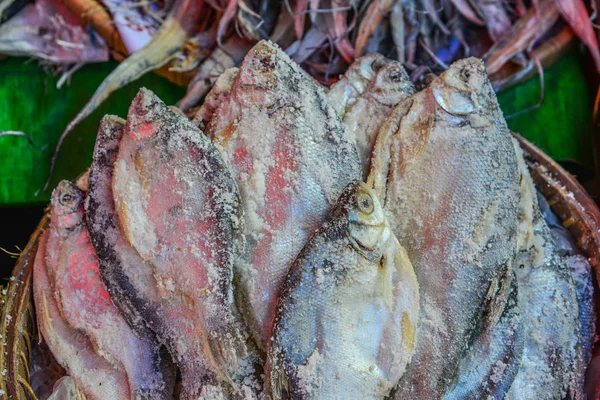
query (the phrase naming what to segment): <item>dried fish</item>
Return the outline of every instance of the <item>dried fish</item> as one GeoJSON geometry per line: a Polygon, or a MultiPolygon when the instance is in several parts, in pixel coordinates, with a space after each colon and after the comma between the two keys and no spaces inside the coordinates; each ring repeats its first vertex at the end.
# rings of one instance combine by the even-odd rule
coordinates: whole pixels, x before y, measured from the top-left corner
{"type": "Polygon", "coordinates": [[[94,400],[117,399],[126,399],[130,397],[130,392],[126,373],[122,370],[115,369],[111,364],[98,354],[83,333],[69,326],[63,317],[53,294],[53,290],[48,275],[45,257],[49,231],[45,231],[40,241],[35,260],[33,276],[34,282],[33,288],[38,328],[52,353],[60,365],[64,367],[80,389],[85,393],[88,398],[94,400]]]}
{"type": "Polygon", "coordinates": [[[569,388],[571,398],[583,398],[583,378],[577,379],[574,374],[581,375],[584,371],[575,371],[576,360],[583,349],[579,329],[579,309],[577,299],[577,293],[564,258],[559,253],[548,227],[539,210],[535,188],[526,166],[521,149],[515,141],[515,150],[521,173],[521,199],[519,205],[520,218],[516,274],[519,284],[519,303],[524,316],[525,334],[525,345],[522,363],[510,390],[507,394],[506,399],[533,398],[564,398],[569,388]],[[571,383],[577,383],[570,387],[571,383]]]}
{"type": "Polygon", "coordinates": [[[215,112],[205,131],[223,148],[240,190],[246,221],[245,235],[247,244],[245,253],[235,261],[236,282],[238,303],[256,341],[263,350],[271,334],[276,300],[282,282],[291,264],[310,234],[323,220],[330,205],[334,203],[347,183],[360,177],[360,167],[353,139],[348,137],[339,118],[329,103],[323,90],[283,52],[271,42],[261,41],[248,53],[233,84],[229,102],[222,103],[215,112]]]}
{"type": "Polygon", "coordinates": [[[177,310],[180,320],[161,313],[161,328],[155,329],[158,335],[165,338],[168,346],[182,371],[183,387],[186,396],[199,393],[198,377],[212,373],[238,383],[253,372],[243,370],[247,364],[259,360],[250,354],[246,345],[247,335],[234,304],[233,289],[233,259],[242,250],[243,238],[240,232],[242,221],[240,201],[237,187],[218,151],[204,135],[182,115],[173,113],[158,97],[146,89],[141,89],[129,109],[125,135],[121,141],[113,175],[113,193],[122,231],[128,242],[153,269],[161,304],[170,310],[177,310]]]}
{"type": "Polygon", "coordinates": [[[272,347],[269,352],[271,383],[274,399],[291,398],[314,399],[384,399],[395,385],[410,361],[415,345],[416,324],[419,310],[418,284],[406,252],[391,232],[382,208],[373,191],[361,182],[353,182],[345,189],[324,223],[311,237],[293,265],[282,289],[275,324],[272,347]]]}
{"type": "Polygon", "coordinates": [[[407,73],[399,62],[389,60],[387,64],[381,68],[369,83],[364,92],[357,97],[343,117],[344,124],[349,135],[356,138],[357,147],[363,170],[363,179],[366,179],[369,171],[371,156],[378,132],[392,110],[401,102],[415,93],[415,89],[411,82],[407,73]]]}
{"type": "Polygon", "coordinates": [[[84,201],[84,193],[70,181],[62,181],[54,191],[52,197],[51,222],[46,247],[46,266],[57,304],[65,321],[73,328],[83,333],[90,341],[99,354],[113,365],[115,369],[123,369],[127,374],[132,397],[160,399],[172,399],[174,380],[174,373],[171,369],[169,362],[161,357],[159,344],[151,337],[140,337],[133,332],[112,302],[98,270],[98,261],[86,227],[83,207],[84,201]]]}
{"type": "Polygon", "coordinates": [[[405,247],[416,272],[420,287],[421,309],[416,353],[396,390],[395,398],[441,398],[449,390],[468,344],[478,339],[477,326],[480,316],[489,313],[495,322],[505,308],[502,299],[507,300],[509,291],[504,289],[502,298],[487,299],[490,288],[501,287],[506,269],[511,267],[515,252],[517,219],[516,210],[519,188],[518,173],[510,136],[482,62],[472,57],[456,62],[427,88],[401,103],[387,120],[378,135],[369,183],[383,200],[389,222],[400,243],[405,247]]]}
{"type": "Polygon", "coordinates": [[[368,84],[380,68],[384,66],[388,61],[380,54],[375,53],[360,58],[354,61],[339,80],[339,81],[332,85],[327,94],[331,104],[341,118],[343,119],[346,112],[356,100],[367,88],[368,84]]]}

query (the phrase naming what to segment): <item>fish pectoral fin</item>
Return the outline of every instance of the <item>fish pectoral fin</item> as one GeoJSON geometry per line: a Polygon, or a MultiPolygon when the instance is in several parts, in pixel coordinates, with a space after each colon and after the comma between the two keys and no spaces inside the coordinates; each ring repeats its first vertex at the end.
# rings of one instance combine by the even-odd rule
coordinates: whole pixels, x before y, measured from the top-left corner
{"type": "Polygon", "coordinates": [[[510,292],[511,284],[513,277],[513,272],[510,264],[505,264],[500,269],[497,275],[490,283],[485,301],[486,303],[483,312],[483,330],[491,329],[494,325],[495,326],[506,308],[510,292]]]}

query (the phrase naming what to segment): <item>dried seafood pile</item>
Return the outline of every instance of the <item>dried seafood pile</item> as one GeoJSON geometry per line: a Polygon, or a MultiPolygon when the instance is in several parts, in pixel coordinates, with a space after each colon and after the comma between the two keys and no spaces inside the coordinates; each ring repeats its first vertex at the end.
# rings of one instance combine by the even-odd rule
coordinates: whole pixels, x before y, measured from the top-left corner
{"type": "Polygon", "coordinates": [[[60,380],[55,392],[81,391],[91,399],[124,398],[238,399],[437,398],[582,398],[594,331],[590,268],[585,258],[563,250],[568,239],[543,217],[519,144],[510,136],[482,62],[474,58],[457,61],[417,93],[401,63],[374,54],[358,59],[327,92],[274,44],[262,40],[250,50],[240,66],[222,74],[191,121],[177,108],[167,106],[149,90],[142,89],[131,104],[126,120],[110,115],[102,119],[87,182],[79,187],[65,180],[53,191],[49,227],[41,236],[34,267],[34,294],[38,325],[46,344],[71,378],[60,380]]]}
{"type": "Polygon", "coordinates": [[[496,90],[525,79],[554,61],[577,37],[588,48],[599,71],[600,55],[593,20],[598,24],[597,1],[571,0],[395,0],[360,1],[356,0],[315,1],[301,0],[171,0],[167,1],[117,0],[35,0],[32,5],[25,0],[3,0],[0,7],[0,37],[0,54],[35,57],[47,65],[57,65],[63,73],[60,86],[84,63],[107,61],[110,51],[115,58],[124,61],[112,72],[65,130],[59,141],[57,152],[65,136],[113,92],[124,85],[155,69],[179,84],[188,85],[188,92],[178,105],[188,113],[208,91],[225,69],[239,65],[247,51],[260,39],[269,39],[278,44],[295,62],[328,87],[360,56],[377,52],[402,62],[409,72],[413,83],[426,84],[429,72],[440,73],[456,60],[471,56],[482,58],[496,90]]]}

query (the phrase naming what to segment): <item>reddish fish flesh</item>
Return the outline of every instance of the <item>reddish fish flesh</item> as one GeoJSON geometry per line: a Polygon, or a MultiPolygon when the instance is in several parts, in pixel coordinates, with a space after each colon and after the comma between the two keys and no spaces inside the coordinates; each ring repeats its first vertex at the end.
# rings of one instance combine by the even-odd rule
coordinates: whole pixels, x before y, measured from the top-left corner
{"type": "Polygon", "coordinates": [[[158,97],[148,90],[140,89],[129,110],[125,134],[120,143],[113,176],[113,193],[122,231],[128,242],[153,269],[161,304],[176,304],[179,320],[162,314],[163,325],[173,325],[166,332],[156,329],[160,336],[166,337],[172,353],[182,370],[183,385],[187,392],[194,392],[197,370],[201,366],[217,376],[239,382],[250,373],[243,370],[248,364],[247,336],[234,304],[233,289],[233,259],[242,250],[243,238],[239,229],[242,223],[240,201],[236,184],[217,150],[206,136],[182,115],[173,113],[158,97]],[[189,333],[186,327],[194,328],[189,333]]]}

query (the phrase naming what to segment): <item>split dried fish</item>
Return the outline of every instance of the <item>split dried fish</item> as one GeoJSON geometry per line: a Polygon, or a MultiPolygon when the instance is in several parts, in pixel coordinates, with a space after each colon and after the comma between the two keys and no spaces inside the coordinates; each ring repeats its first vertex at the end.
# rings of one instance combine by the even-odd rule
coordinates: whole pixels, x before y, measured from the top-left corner
{"type": "Polygon", "coordinates": [[[491,313],[495,322],[505,307],[499,297],[495,302],[487,299],[491,287],[500,287],[504,271],[512,266],[516,246],[517,208],[519,186],[517,166],[510,136],[482,62],[472,57],[456,62],[427,88],[401,103],[387,120],[378,136],[369,183],[383,200],[389,222],[400,243],[405,247],[413,265],[420,285],[421,311],[416,352],[395,393],[395,398],[441,398],[450,388],[460,362],[470,343],[477,339],[477,326],[480,316],[491,313]]]}
{"type": "Polygon", "coordinates": [[[391,232],[382,207],[372,190],[358,180],[348,185],[323,225],[313,234],[292,266],[280,296],[271,349],[269,353],[271,385],[274,399],[292,398],[297,399],[384,399],[396,384],[410,360],[416,344],[416,326],[419,308],[419,292],[415,274],[405,251],[391,232]]]}
{"type": "Polygon", "coordinates": [[[45,257],[49,231],[45,231],[40,240],[35,260],[33,276],[34,282],[33,289],[36,308],[37,324],[40,332],[52,353],[58,362],[75,381],[77,385],[86,395],[90,399],[94,400],[117,399],[126,399],[131,397],[126,373],[122,370],[118,370],[96,352],[92,345],[82,332],[70,327],[62,315],[53,293],[53,289],[48,276],[45,257]]]}
{"type": "Polygon", "coordinates": [[[262,41],[255,46],[245,58],[234,82],[229,101],[220,105],[207,127],[207,133],[223,148],[240,190],[246,221],[245,236],[247,245],[244,254],[235,261],[238,304],[258,345],[264,349],[271,332],[277,295],[290,266],[310,234],[324,219],[329,208],[335,201],[347,183],[360,177],[359,162],[353,139],[348,137],[338,116],[329,103],[323,90],[283,52],[271,42],[262,41]]]}
{"type": "Polygon", "coordinates": [[[113,177],[113,193],[121,227],[128,242],[153,269],[161,304],[172,303],[171,311],[177,309],[178,317],[160,313],[162,328],[156,330],[158,335],[165,338],[170,351],[182,370],[183,387],[187,396],[200,391],[195,386],[199,376],[212,373],[227,381],[232,380],[238,383],[250,373],[242,369],[259,359],[252,360],[246,345],[247,334],[234,304],[233,289],[233,260],[243,249],[241,205],[237,186],[219,153],[206,136],[182,115],[173,113],[159,98],[147,89],[141,89],[129,109],[125,136],[121,139],[113,177]]]}
{"type": "Polygon", "coordinates": [[[58,308],[66,322],[73,328],[83,333],[90,341],[100,356],[104,357],[116,370],[124,370],[127,374],[132,397],[155,399],[168,399],[173,397],[174,374],[168,362],[161,357],[159,344],[149,338],[140,337],[129,327],[119,311],[114,305],[100,275],[97,258],[89,237],[84,215],[84,193],[74,184],[68,181],[62,181],[54,191],[52,198],[51,221],[46,247],[46,268],[54,293],[58,308]]]}

